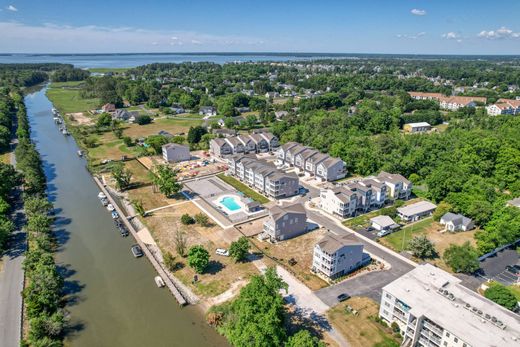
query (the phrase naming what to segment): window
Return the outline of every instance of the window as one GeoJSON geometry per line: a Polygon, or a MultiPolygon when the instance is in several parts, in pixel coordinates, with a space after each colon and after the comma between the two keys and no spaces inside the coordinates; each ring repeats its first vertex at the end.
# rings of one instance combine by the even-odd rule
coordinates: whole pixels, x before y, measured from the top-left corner
{"type": "Polygon", "coordinates": [[[455,344],[456,343],[458,342],[458,338],[455,337],[454,340],[455,344]]]}
{"type": "Polygon", "coordinates": [[[387,293],[386,296],[386,297],[390,299],[393,297],[391,295],[387,293]]]}
{"type": "Polygon", "coordinates": [[[450,337],[450,333],[447,332],[446,335],[446,337],[450,337]]]}
{"type": "Polygon", "coordinates": [[[390,307],[390,303],[385,301],[385,306],[390,307]]]}
{"type": "Polygon", "coordinates": [[[388,315],[388,311],[384,310],[383,309],[383,314],[386,315],[388,315]]]}
{"type": "Polygon", "coordinates": [[[447,342],[446,341],[442,344],[445,346],[447,346],[447,342]]]}

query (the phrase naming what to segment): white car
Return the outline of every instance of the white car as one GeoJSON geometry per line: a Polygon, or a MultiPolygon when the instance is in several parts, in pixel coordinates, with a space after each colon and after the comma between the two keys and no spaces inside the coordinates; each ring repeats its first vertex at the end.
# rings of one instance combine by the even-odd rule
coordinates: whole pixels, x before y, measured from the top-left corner
{"type": "Polygon", "coordinates": [[[217,255],[226,256],[226,257],[229,256],[229,251],[225,249],[221,248],[218,248],[217,247],[216,252],[217,255]]]}
{"type": "Polygon", "coordinates": [[[379,237],[382,237],[390,234],[394,231],[389,229],[387,230],[382,230],[377,233],[378,238],[379,237]]]}

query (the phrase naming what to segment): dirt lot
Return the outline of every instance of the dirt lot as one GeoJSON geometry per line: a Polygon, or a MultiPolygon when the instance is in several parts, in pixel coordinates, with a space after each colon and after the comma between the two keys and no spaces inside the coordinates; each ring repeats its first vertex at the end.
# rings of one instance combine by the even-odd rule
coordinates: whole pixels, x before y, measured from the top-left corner
{"type": "MultiPolygon", "coordinates": [[[[311,289],[316,290],[327,286],[328,285],[325,281],[311,273],[311,269],[314,245],[327,232],[323,229],[318,229],[297,237],[274,244],[254,238],[250,239],[260,250],[269,256],[278,259],[283,265],[286,268],[295,275],[311,289]],[[298,262],[292,266],[287,263],[292,257],[298,262]]],[[[263,261],[270,265],[276,263],[267,257],[264,257],[263,261]]]]}
{"type": "Polygon", "coordinates": [[[348,341],[352,347],[378,346],[381,347],[399,347],[401,339],[393,336],[390,329],[375,321],[374,318],[378,316],[379,309],[378,304],[369,298],[361,297],[354,297],[340,304],[328,311],[328,317],[332,324],[348,341]],[[357,316],[348,312],[344,309],[348,305],[358,312],[357,316]]]}
{"type": "MultiPolygon", "coordinates": [[[[158,211],[151,216],[144,219],[154,238],[162,250],[171,252],[176,258],[180,268],[173,274],[184,283],[189,286],[199,295],[205,298],[217,296],[232,287],[233,283],[247,279],[252,275],[259,272],[251,262],[236,263],[230,257],[216,256],[215,251],[217,247],[228,248],[230,243],[224,235],[229,230],[224,230],[217,226],[205,227],[198,225],[183,226],[180,222],[180,216],[185,213],[192,215],[202,212],[192,203],[188,202],[177,206],[158,211]],[[174,239],[178,229],[186,233],[188,247],[195,245],[202,245],[210,252],[210,265],[204,274],[198,275],[198,282],[193,285],[192,280],[195,273],[187,264],[187,259],[181,257],[176,253],[174,239]]],[[[231,229],[230,233],[237,232],[231,229]]]]}
{"type": "Polygon", "coordinates": [[[93,125],[94,123],[93,119],[85,112],[78,112],[76,113],[71,113],[67,114],[67,115],[71,121],[75,123],[75,125],[93,125]]]}
{"type": "Polygon", "coordinates": [[[166,198],[163,193],[158,192],[154,192],[153,186],[147,186],[128,190],[128,195],[131,200],[140,200],[146,210],[154,209],[160,207],[174,204],[182,202],[186,200],[184,196],[180,194],[172,198],[166,198]]]}
{"type": "Polygon", "coordinates": [[[257,219],[256,220],[242,224],[236,227],[243,233],[243,234],[249,237],[254,236],[262,232],[263,228],[263,224],[267,218],[267,217],[263,218],[257,219]]]}

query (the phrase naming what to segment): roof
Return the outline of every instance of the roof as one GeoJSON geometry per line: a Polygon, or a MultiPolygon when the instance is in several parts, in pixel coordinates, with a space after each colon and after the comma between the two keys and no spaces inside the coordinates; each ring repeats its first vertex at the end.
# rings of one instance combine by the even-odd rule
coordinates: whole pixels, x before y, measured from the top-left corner
{"type": "Polygon", "coordinates": [[[433,210],[437,207],[436,205],[428,201],[421,201],[410,205],[398,208],[397,209],[398,212],[403,215],[407,216],[411,216],[433,210]]]}
{"type": "Polygon", "coordinates": [[[383,227],[389,227],[396,224],[391,217],[385,215],[381,215],[371,218],[370,220],[372,223],[377,224],[383,227]]]}
{"type": "Polygon", "coordinates": [[[502,98],[498,100],[497,103],[504,103],[509,105],[514,108],[520,108],[520,100],[510,99],[506,99],[502,98]]]}
{"type": "Polygon", "coordinates": [[[472,221],[471,219],[464,216],[460,214],[456,214],[449,212],[446,213],[446,214],[442,216],[441,220],[445,222],[452,222],[455,226],[459,225],[468,226],[472,221]]]}
{"type": "Polygon", "coordinates": [[[330,157],[326,159],[321,163],[321,164],[328,168],[333,166],[337,164],[339,162],[344,162],[339,158],[330,157]]]}
{"type": "Polygon", "coordinates": [[[225,139],[223,138],[216,138],[211,140],[212,141],[214,141],[218,146],[229,145],[225,139]]]}
{"type": "Polygon", "coordinates": [[[276,205],[269,210],[269,213],[271,217],[274,221],[276,221],[284,216],[289,213],[306,215],[306,212],[304,206],[300,203],[296,203],[291,205],[285,206],[284,207],[276,205]]]}
{"type": "Polygon", "coordinates": [[[294,142],[288,142],[284,144],[279,148],[282,149],[284,151],[286,151],[293,147],[298,145],[298,143],[294,142]]]}
{"type": "Polygon", "coordinates": [[[520,338],[520,321],[515,314],[485,298],[481,295],[461,285],[461,280],[450,274],[430,264],[426,263],[418,266],[416,268],[385,286],[383,290],[391,294],[411,307],[410,312],[416,317],[424,316],[438,324],[463,341],[474,346],[506,346],[519,345],[514,340],[520,338]],[[493,317],[505,325],[504,330],[489,319],[493,317]],[[452,299],[448,298],[449,294],[452,294],[452,299]],[[480,309],[481,315],[477,314],[480,309]],[[439,289],[443,290],[442,294],[439,289]]]}
{"type": "Polygon", "coordinates": [[[405,126],[407,125],[413,127],[430,127],[431,125],[429,123],[425,122],[418,122],[414,123],[409,123],[405,124],[405,126]]]}
{"type": "Polygon", "coordinates": [[[338,199],[344,203],[349,202],[350,202],[351,198],[354,194],[355,197],[356,193],[342,186],[341,186],[331,189],[331,190],[338,199]]]}
{"type": "Polygon", "coordinates": [[[410,181],[408,180],[403,176],[399,174],[392,174],[387,172],[381,171],[379,175],[378,174],[377,179],[381,180],[395,184],[396,183],[403,182],[410,185],[410,181]]]}
{"type": "Polygon", "coordinates": [[[331,233],[328,233],[318,241],[316,245],[323,251],[329,254],[333,254],[343,247],[349,245],[362,245],[358,239],[354,236],[350,234],[347,234],[340,236],[335,235],[331,233]]]}
{"type": "Polygon", "coordinates": [[[181,149],[190,151],[189,150],[189,146],[179,144],[175,143],[169,143],[162,146],[163,149],[181,149]]]}
{"type": "Polygon", "coordinates": [[[420,92],[408,92],[409,95],[413,97],[415,96],[422,97],[439,98],[443,97],[443,94],[439,93],[420,92]]]}

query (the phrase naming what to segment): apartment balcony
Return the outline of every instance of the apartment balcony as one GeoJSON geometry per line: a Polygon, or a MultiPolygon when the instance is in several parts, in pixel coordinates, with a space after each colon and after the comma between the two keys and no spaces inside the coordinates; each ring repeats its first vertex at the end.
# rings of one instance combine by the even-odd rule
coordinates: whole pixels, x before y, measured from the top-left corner
{"type": "Polygon", "coordinates": [[[424,338],[433,343],[433,345],[438,346],[440,346],[441,342],[441,338],[423,329],[420,334],[422,338],[424,338]]]}
{"type": "Polygon", "coordinates": [[[426,322],[423,323],[423,328],[424,328],[434,333],[439,336],[442,336],[443,334],[443,330],[433,325],[426,322]]]}

